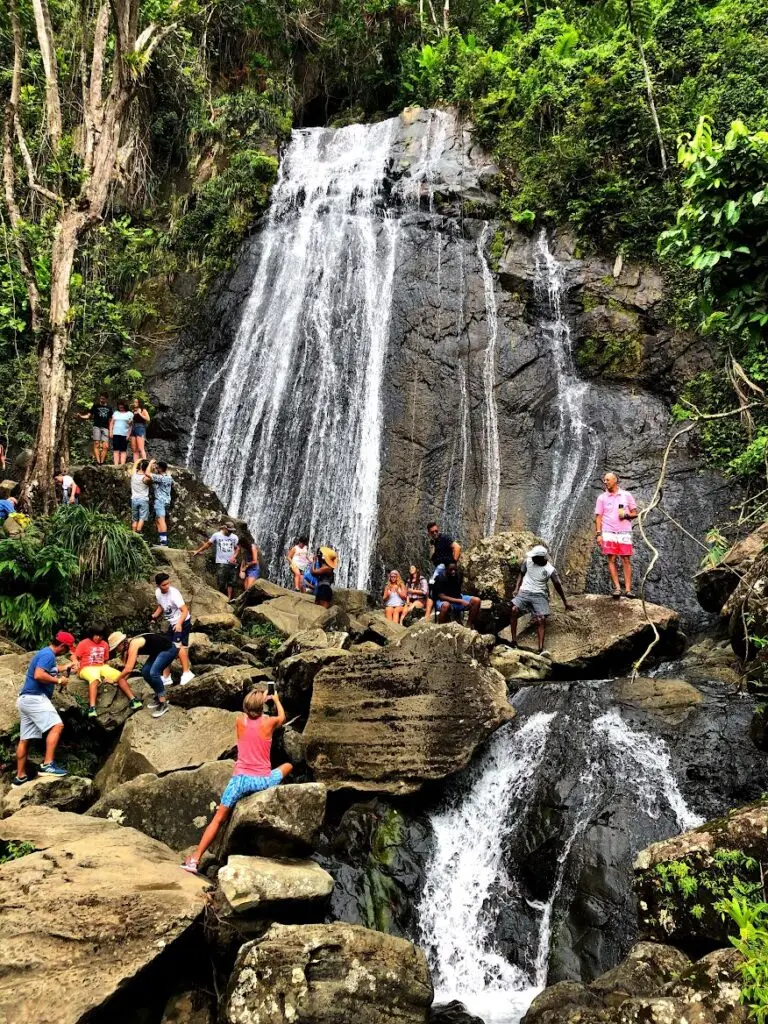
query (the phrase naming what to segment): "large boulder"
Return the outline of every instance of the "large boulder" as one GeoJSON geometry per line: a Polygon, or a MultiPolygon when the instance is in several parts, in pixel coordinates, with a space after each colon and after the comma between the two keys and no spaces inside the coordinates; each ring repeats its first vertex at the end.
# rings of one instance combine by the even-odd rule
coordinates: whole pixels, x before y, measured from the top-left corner
{"type": "MultiPolygon", "coordinates": [[[[96,704],[97,718],[88,721],[91,729],[109,737],[122,728],[125,724],[136,712],[130,709],[130,701],[117,686],[105,683],[98,687],[96,704]]],[[[88,682],[79,678],[72,677],[63,692],[57,688],[54,693],[53,702],[59,712],[65,720],[69,714],[79,718],[89,703],[88,682]]],[[[146,702],[152,695],[152,690],[141,676],[136,675],[130,678],[131,689],[136,697],[146,702]]]]}
{"type": "Polygon", "coordinates": [[[111,789],[90,808],[88,815],[108,819],[126,827],[134,828],[162,842],[174,850],[184,850],[198,841],[231,776],[234,765],[233,760],[221,760],[206,763],[195,769],[174,771],[166,775],[142,774],[111,789]]]}
{"type": "Polygon", "coordinates": [[[490,653],[490,666],[500,672],[507,682],[513,682],[517,684],[516,688],[549,678],[552,665],[551,660],[532,651],[509,647],[504,645],[499,645],[490,653]]]}
{"type": "Polygon", "coordinates": [[[757,655],[758,663],[764,666],[768,661],[768,650],[761,644],[755,643],[752,638],[760,638],[768,635],[768,552],[755,557],[746,568],[745,572],[723,607],[723,614],[729,617],[729,633],[733,650],[743,660],[750,660],[757,655]]]}
{"type": "Polygon", "coordinates": [[[88,1017],[148,966],[170,944],[180,939],[200,917],[205,906],[202,896],[203,881],[179,870],[178,856],[156,840],[100,819],[90,819],[44,807],[27,807],[0,823],[0,839],[30,842],[40,851],[0,865],[0,902],[3,924],[0,940],[0,1018],[11,1024],[70,1024],[88,1017]]]}
{"type": "Polygon", "coordinates": [[[168,691],[168,696],[171,703],[183,708],[193,708],[199,706],[222,708],[234,711],[242,709],[243,699],[254,684],[270,681],[273,677],[270,671],[250,665],[221,666],[197,675],[195,679],[183,686],[177,686],[168,691]]]}
{"type": "Polygon", "coordinates": [[[615,695],[620,702],[643,709],[673,726],[679,725],[687,719],[703,701],[702,693],[685,680],[677,679],[637,677],[617,680],[615,687],[615,695]]]}
{"type": "Polygon", "coordinates": [[[200,707],[186,711],[172,707],[161,719],[155,719],[143,712],[136,715],[126,725],[114,750],[94,781],[100,793],[106,794],[119,785],[142,774],[163,774],[183,768],[197,767],[206,762],[231,757],[237,746],[235,729],[238,713],[215,708],[200,707]]]}
{"type": "Polygon", "coordinates": [[[317,628],[325,629],[332,626],[337,621],[338,611],[334,606],[328,609],[316,604],[311,596],[288,591],[284,595],[247,608],[243,611],[243,621],[269,624],[286,638],[301,631],[317,628]]]}
{"type": "MultiPolygon", "coordinates": [[[[547,625],[545,644],[553,665],[553,673],[559,677],[616,675],[629,668],[635,659],[643,653],[654,637],[652,622],[661,636],[654,650],[656,655],[678,654],[685,640],[679,632],[679,617],[674,610],[638,600],[616,600],[606,596],[587,594],[568,598],[574,609],[569,612],[553,602],[547,625]]],[[[521,645],[535,645],[535,626],[523,617],[518,636],[521,645]]],[[[506,629],[499,635],[502,640],[510,639],[506,629]]]]}
{"type": "Polygon", "coordinates": [[[333,877],[312,860],[297,860],[231,855],[217,874],[218,888],[224,899],[226,911],[236,914],[255,914],[261,917],[311,912],[328,899],[334,887],[333,877]]]}
{"type": "Polygon", "coordinates": [[[509,601],[513,596],[520,565],[528,550],[541,540],[528,530],[510,530],[481,539],[471,546],[462,554],[461,563],[468,592],[496,601],[509,601]]]}
{"type": "Polygon", "coordinates": [[[274,654],[273,659],[275,664],[304,651],[313,651],[330,649],[346,649],[349,644],[349,634],[343,631],[327,632],[320,628],[314,628],[301,631],[288,637],[274,654]]]}
{"type": "Polygon", "coordinates": [[[475,750],[493,731],[515,715],[507,700],[505,680],[499,673],[483,664],[471,652],[482,655],[485,649],[475,633],[455,624],[410,629],[400,646],[383,648],[378,654],[349,655],[324,668],[315,678],[310,714],[303,736],[307,760],[315,776],[333,789],[345,788],[406,794],[418,790],[426,781],[442,778],[465,767],[475,750]]]}
{"type": "Polygon", "coordinates": [[[281,662],[277,671],[280,695],[290,716],[298,715],[304,718],[308,715],[312,694],[313,682],[319,671],[337,660],[348,656],[348,651],[338,648],[327,647],[322,649],[306,650],[291,656],[281,662]]]}
{"type": "Polygon", "coordinates": [[[220,592],[211,585],[213,579],[206,575],[206,563],[203,556],[194,557],[189,550],[165,547],[155,549],[156,559],[161,568],[170,575],[173,585],[178,587],[189,606],[192,617],[192,628],[196,630],[201,619],[204,624],[208,616],[224,615],[232,617],[232,608],[226,595],[220,592]]]}
{"type": "Polygon", "coordinates": [[[11,653],[0,655],[0,737],[6,737],[12,732],[19,721],[19,717],[16,704],[25,676],[31,655],[27,654],[11,653]]]}
{"type": "Polygon", "coordinates": [[[189,655],[193,666],[206,665],[217,665],[230,666],[248,664],[256,666],[260,663],[257,658],[236,644],[232,643],[214,641],[206,632],[194,632],[190,634],[189,647],[189,655]]]}
{"type": "Polygon", "coordinates": [[[327,794],[326,787],[320,783],[283,785],[248,796],[238,801],[232,814],[211,850],[211,860],[222,862],[231,854],[246,853],[267,856],[302,856],[311,851],[324,820],[327,794]]]}
{"type": "Polygon", "coordinates": [[[746,885],[761,886],[760,864],[768,860],[768,799],[733,811],[722,817],[674,837],[652,844],[638,855],[635,862],[635,885],[640,907],[640,919],[644,932],[656,940],[672,940],[683,947],[700,948],[702,944],[726,944],[731,928],[714,907],[723,893],[732,890],[734,877],[746,885]]]}
{"type": "Polygon", "coordinates": [[[23,786],[10,788],[3,798],[1,817],[7,817],[24,807],[44,805],[59,810],[77,813],[84,811],[93,800],[93,783],[90,779],[72,775],[59,777],[42,774],[31,779],[23,786]]]}
{"type": "Polygon", "coordinates": [[[325,925],[273,926],[260,938],[241,947],[224,997],[221,1018],[224,1024],[352,1024],[426,1024],[433,991],[426,960],[422,951],[405,940],[357,926],[338,923],[325,925]]]}
{"type": "Polygon", "coordinates": [[[523,1024],[673,1024],[685,1022],[692,1024],[747,1024],[747,1008],[740,1004],[738,957],[735,950],[718,950],[693,963],[681,952],[673,947],[641,941],[634,946],[625,960],[612,970],[586,985],[571,981],[563,981],[547,988],[535,998],[523,1020],[523,1024]]]}
{"type": "Polygon", "coordinates": [[[719,615],[728,599],[757,558],[763,554],[768,543],[768,523],[763,523],[753,532],[736,542],[716,565],[703,569],[693,577],[693,581],[698,601],[706,611],[719,615]]]}

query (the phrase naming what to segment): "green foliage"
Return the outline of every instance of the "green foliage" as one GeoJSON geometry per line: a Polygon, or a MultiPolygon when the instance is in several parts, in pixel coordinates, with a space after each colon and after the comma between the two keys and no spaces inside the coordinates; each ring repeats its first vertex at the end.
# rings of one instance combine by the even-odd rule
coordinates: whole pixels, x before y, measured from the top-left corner
{"type": "Polygon", "coordinates": [[[138,579],[147,574],[152,565],[151,554],[143,538],[129,530],[122,521],[114,515],[80,505],[60,506],[51,518],[46,529],[46,543],[56,545],[77,557],[78,563],[77,588],[83,590],[97,582],[104,584],[120,579],[138,579]]]}
{"type": "Polygon", "coordinates": [[[741,1001],[748,1007],[750,1017],[758,1024],[765,1024],[768,1019],[768,904],[761,900],[756,901],[737,895],[720,901],[718,908],[724,918],[730,917],[738,929],[738,936],[731,936],[730,941],[744,958],[736,964],[742,979],[741,1001]]]}
{"type": "Polygon", "coordinates": [[[32,853],[36,852],[36,847],[31,843],[23,841],[7,840],[9,841],[0,841],[0,865],[8,863],[32,853]]]}
{"type": "Polygon", "coordinates": [[[717,528],[713,528],[706,534],[706,542],[709,546],[709,550],[703,558],[701,562],[701,568],[710,568],[718,565],[731,546],[729,542],[717,528]]]}

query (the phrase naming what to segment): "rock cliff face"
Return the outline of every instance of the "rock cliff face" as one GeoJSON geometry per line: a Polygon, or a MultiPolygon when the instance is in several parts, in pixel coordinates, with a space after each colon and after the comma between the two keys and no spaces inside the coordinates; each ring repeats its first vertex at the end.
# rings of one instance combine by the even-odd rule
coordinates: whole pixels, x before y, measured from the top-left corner
{"type": "MultiPolygon", "coordinates": [[[[678,381],[711,362],[711,354],[698,339],[677,334],[664,325],[662,283],[655,271],[613,258],[579,257],[572,239],[562,232],[553,237],[499,232],[493,219],[493,168],[451,114],[440,147],[434,149],[434,112],[410,110],[396,125],[377,205],[400,220],[390,309],[388,337],[382,373],[377,540],[372,567],[426,560],[424,523],[433,516],[468,543],[494,527],[539,529],[553,503],[564,504],[553,525],[559,560],[573,588],[606,586],[591,534],[591,515],[602,472],[612,467],[641,501],[650,497],[671,427],[669,396],[678,381]],[[586,382],[578,397],[586,432],[571,438],[563,418],[564,384],[551,326],[556,311],[569,358],[586,382]],[[402,197],[417,157],[424,172],[405,203],[402,197]]],[[[225,371],[199,409],[198,398],[223,367],[247,303],[264,241],[258,229],[243,249],[235,271],[212,298],[208,317],[197,332],[159,358],[151,379],[158,442],[174,457],[184,456],[195,423],[194,465],[199,465],[214,426],[227,376],[225,371]]],[[[702,469],[692,440],[675,447],[664,493],[664,510],[700,538],[732,497],[719,477],[702,469]]],[[[663,557],[647,588],[650,600],[677,608],[688,619],[701,617],[689,579],[699,563],[700,549],[657,510],[647,530],[663,557]]],[[[240,453],[259,475],[265,458],[252,436],[253,450],[240,453]]],[[[254,400],[273,384],[267,377],[252,380],[254,400]]],[[[283,544],[285,537],[257,537],[265,547],[283,544]]],[[[314,528],[332,536],[334,522],[315,524],[314,528]]]]}

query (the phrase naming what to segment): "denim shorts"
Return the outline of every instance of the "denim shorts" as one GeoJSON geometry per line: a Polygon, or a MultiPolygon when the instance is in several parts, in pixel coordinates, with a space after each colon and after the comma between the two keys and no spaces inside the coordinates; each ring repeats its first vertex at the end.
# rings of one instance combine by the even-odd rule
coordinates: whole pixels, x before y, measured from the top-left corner
{"type": "MultiPolygon", "coordinates": [[[[443,609],[446,605],[450,605],[450,602],[438,599],[436,602],[436,606],[439,611],[443,609]]],[[[465,607],[452,606],[457,613],[463,614],[463,612],[469,609],[465,607]]],[[[460,598],[464,601],[469,602],[471,598],[471,595],[462,594],[460,598]]]]}
{"type": "Polygon", "coordinates": [[[138,423],[134,421],[132,428],[132,436],[137,437],[146,438],[146,425],[138,423]]]}
{"type": "Polygon", "coordinates": [[[191,616],[189,616],[179,628],[170,625],[168,631],[168,635],[173,641],[177,645],[184,647],[188,647],[191,628],[191,616]]]}
{"type": "Polygon", "coordinates": [[[163,502],[155,499],[154,504],[154,513],[156,518],[166,518],[167,503],[163,502]]]}
{"type": "Polygon", "coordinates": [[[144,522],[148,520],[149,516],[149,499],[143,499],[131,498],[132,522],[144,522]]]}
{"type": "Polygon", "coordinates": [[[280,769],[273,769],[268,776],[234,775],[230,779],[222,795],[220,803],[227,807],[232,807],[240,799],[253,793],[275,787],[282,782],[283,777],[280,769]]]}
{"type": "Polygon", "coordinates": [[[547,617],[549,614],[549,602],[546,596],[537,594],[528,593],[523,591],[513,598],[512,602],[521,614],[529,614],[535,617],[547,617]]]}

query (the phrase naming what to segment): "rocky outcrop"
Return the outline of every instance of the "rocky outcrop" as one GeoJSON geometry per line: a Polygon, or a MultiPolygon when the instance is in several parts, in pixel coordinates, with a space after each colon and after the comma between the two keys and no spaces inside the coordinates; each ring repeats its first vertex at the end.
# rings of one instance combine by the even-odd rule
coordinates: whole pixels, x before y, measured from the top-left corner
{"type": "Polygon", "coordinates": [[[257,605],[246,608],[243,614],[243,621],[269,624],[286,638],[299,632],[310,629],[332,627],[337,618],[337,610],[333,607],[328,609],[316,604],[311,596],[287,591],[284,595],[263,602],[257,605]]]}
{"type": "Polygon", "coordinates": [[[287,658],[279,664],[277,675],[280,695],[290,716],[298,715],[305,719],[309,711],[312,695],[313,681],[320,670],[340,659],[348,656],[348,652],[339,648],[326,647],[321,649],[306,650],[287,658]]]}
{"type": "Polygon", "coordinates": [[[168,775],[141,774],[112,788],[89,809],[89,815],[110,820],[124,826],[136,829],[176,850],[183,850],[197,842],[232,773],[234,762],[229,759],[205,763],[195,769],[171,771],[168,775]]]}
{"type": "Polygon", "coordinates": [[[274,655],[273,662],[277,664],[286,659],[302,652],[332,649],[346,649],[349,645],[349,634],[343,631],[327,632],[319,627],[299,632],[288,637],[274,655]]]}
{"type": "Polygon", "coordinates": [[[586,986],[572,981],[563,981],[544,990],[534,1001],[523,1020],[523,1024],[638,1024],[651,1022],[689,1021],[698,1024],[746,1024],[748,1017],[746,1008],[740,1004],[740,987],[737,966],[738,956],[733,949],[717,950],[694,963],[674,947],[642,942],[633,947],[626,959],[618,966],[586,986]]]}
{"type": "Polygon", "coordinates": [[[90,779],[73,775],[62,777],[46,775],[38,775],[23,786],[19,787],[11,787],[2,799],[2,817],[7,817],[24,807],[42,805],[62,811],[77,813],[84,811],[93,800],[93,783],[90,779]]]}
{"type": "Polygon", "coordinates": [[[195,989],[175,994],[171,997],[166,1005],[160,1024],[215,1024],[215,1005],[212,997],[209,993],[195,989]]]}
{"type": "Polygon", "coordinates": [[[154,960],[167,947],[182,937],[203,912],[203,881],[179,871],[178,856],[162,844],[132,829],[122,829],[113,823],[41,807],[27,807],[0,823],[0,839],[30,842],[40,851],[0,865],[0,904],[4,923],[0,940],[0,1016],[10,1024],[72,1024],[96,1010],[154,960]]]}
{"type": "Polygon", "coordinates": [[[257,854],[268,857],[306,855],[313,847],[324,818],[326,806],[326,787],[319,783],[284,785],[248,796],[238,801],[232,814],[212,849],[210,859],[222,863],[229,855],[242,853],[257,854]]]}
{"type": "Polygon", "coordinates": [[[241,947],[224,999],[222,1021],[226,1024],[285,1024],[286,1019],[299,1024],[425,1024],[432,999],[432,987],[424,954],[405,940],[351,925],[331,924],[325,925],[291,926],[274,925],[260,938],[241,947]]]}
{"type": "Polygon", "coordinates": [[[171,703],[180,707],[190,709],[200,706],[222,708],[233,711],[241,710],[244,697],[256,683],[263,683],[273,679],[271,671],[249,665],[240,664],[232,666],[221,666],[196,675],[195,679],[183,686],[177,686],[168,691],[168,698],[171,703]]]}
{"type": "Polygon", "coordinates": [[[493,731],[514,716],[502,676],[471,655],[486,650],[477,635],[457,625],[421,627],[407,634],[400,646],[383,648],[378,654],[347,656],[326,667],[315,677],[310,715],[303,736],[307,761],[316,777],[334,789],[345,788],[396,793],[415,792],[425,781],[442,778],[465,767],[477,746],[493,731]]]}
{"type": "Polygon", "coordinates": [[[638,896],[642,927],[651,938],[672,940],[684,947],[701,948],[701,944],[720,945],[727,941],[731,928],[714,906],[732,888],[734,878],[757,889],[761,886],[761,863],[768,859],[768,800],[735,810],[696,829],[654,844],[641,852],[635,862],[635,886],[638,896]]]}
{"type": "Polygon", "coordinates": [[[546,679],[551,675],[552,663],[550,659],[528,650],[516,649],[503,645],[497,645],[490,654],[490,666],[500,672],[507,682],[517,682],[518,687],[546,679]]]}
{"type": "MultiPolygon", "coordinates": [[[[100,733],[105,739],[112,738],[136,712],[130,709],[129,700],[115,685],[104,683],[98,687],[96,703],[97,717],[89,723],[94,732],[100,733]]],[[[89,705],[88,685],[86,681],[72,676],[64,691],[55,690],[53,698],[53,703],[66,722],[68,717],[80,718],[84,707],[89,705]]],[[[139,675],[130,678],[130,686],[135,696],[145,702],[152,696],[152,690],[139,675]]]]}
{"type": "Polygon", "coordinates": [[[154,550],[159,568],[170,575],[173,585],[179,589],[189,606],[192,617],[192,629],[198,629],[209,620],[211,616],[226,616],[234,618],[227,596],[216,589],[215,578],[209,571],[212,565],[204,556],[193,556],[190,550],[167,547],[154,550]]]}
{"type": "Polygon", "coordinates": [[[764,666],[768,660],[768,654],[759,641],[755,642],[752,638],[762,638],[768,635],[768,552],[753,559],[735,589],[724,605],[723,612],[729,619],[729,634],[733,650],[743,661],[756,659],[758,664],[764,666]]]}
{"type": "Polygon", "coordinates": [[[246,664],[258,665],[258,659],[236,644],[215,641],[205,632],[194,632],[190,634],[189,649],[190,659],[195,667],[202,665],[213,666],[211,665],[233,666],[246,664]]]}
{"type": "Polygon", "coordinates": [[[763,523],[753,532],[736,542],[716,564],[700,571],[693,577],[693,581],[698,601],[706,611],[717,614],[721,613],[728,599],[756,559],[762,555],[768,543],[768,523],[763,523]]]}
{"type": "MultiPolygon", "coordinates": [[[[545,642],[556,675],[563,677],[582,675],[614,675],[629,668],[634,660],[644,651],[653,638],[653,622],[659,632],[660,640],[654,650],[657,656],[678,653],[685,641],[678,631],[679,615],[671,609],[639,601],[615,600],[593,593],[569,599],[574,608],[569,612],[552,602],[545,642]]],[[[522,619],[517,638],[521,644],[535,645],[535,627],[522,619]]],[[[499,634],[502,640],[509,638],[508,630],[499,634]]]]}
{"type": "Polygon", "coordinates": [[[126,725],[114,750],[94,781],[101,794],[108,793],[117,786],[145,773],[159,775],[185,768],[199,767],[203,763],[229,757],[236,748],[235,724],[238,714],[220,709],[202,707],[185,711],[172,707],[161,719],[153,719],[146,711],[135,715],[126,725]]]}
{"type": "Polygon", "coordinates": [[[321,908],[334,888],[333,878],[314,861],[281,859],[232,855],[217,874],[218,889],[224,899],[226,911],[233,914],[250,914],[262,917],[279,917],[287,913],[291,914],[322,913],[321,908]]]}
{"type": "Polygon", "coordinates": [[[496,601],[510,601],[513,597],[520,566],[529,548],[542,541],[528,530],[508,530],[482,539],[469,547],[462,555],[461,563],[465,576],[465,582],[470,593],[496,601]]]}
{"type": "Polygon", "coordinates": [[[617,699],[622,702],[642,709],[665,720],[673,726],[683,722],[703,700],[702,694],[688,682],[678,679],[636,677],[616,681],[615,692],[617,699]]]}
{"type": "Polygon", "coordinates": [[[19,717],[16,704],[31,656],[25,653],[10,653],[0,655],[0,736],[8,736],[18,723],[19,717]]]}

